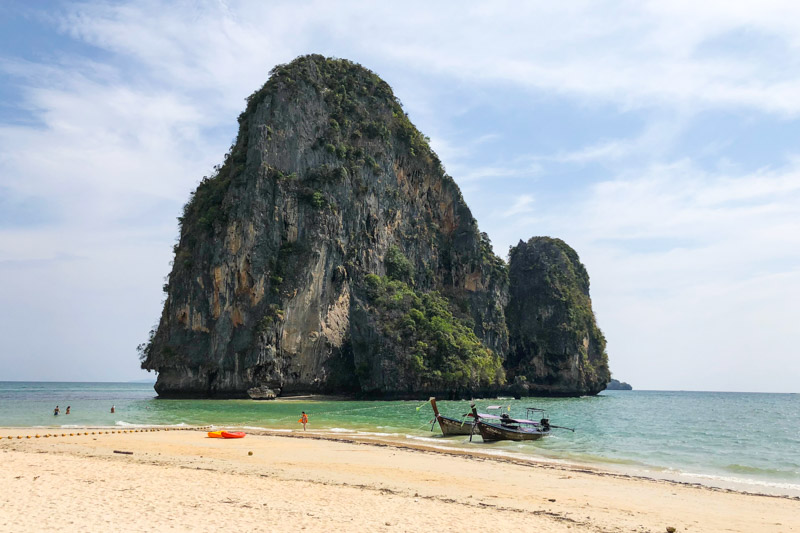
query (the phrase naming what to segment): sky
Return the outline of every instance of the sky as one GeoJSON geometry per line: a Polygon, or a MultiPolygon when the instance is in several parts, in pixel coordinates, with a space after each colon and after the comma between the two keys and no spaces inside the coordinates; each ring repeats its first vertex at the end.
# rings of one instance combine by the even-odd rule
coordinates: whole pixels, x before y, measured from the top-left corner
{"type": "Polygon", "coordinates": [[[136,350],[160,315],[180,210],[201,178],[222,160],[236,133],[238,115],[273,67],[310,52],[353,60],[376,72],[391,85],[415,125],[427,136],[501,258],[519,241],[542,235],[562,238],[576,250],[590,275],[593,310],[606,337],[612,375],[639,389],[800,392],[800,363],[797,335],[800,318],[800,55],[800,3],[789,1],[724,1],[418,2],[250,1],[10,2],[0,7],[0,380],[126,381],[153,377],[140,369],[136,350]]]}

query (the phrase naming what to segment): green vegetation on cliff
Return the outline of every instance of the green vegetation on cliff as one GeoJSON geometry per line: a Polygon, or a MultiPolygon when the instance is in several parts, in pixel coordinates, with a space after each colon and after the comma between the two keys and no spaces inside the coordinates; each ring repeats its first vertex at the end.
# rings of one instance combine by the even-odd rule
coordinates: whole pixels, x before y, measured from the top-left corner
{"type": "Polygon", "coordinates": [[[388,344],[382,348],[392,354],[403,376],[401,380],[415,390],[443,391],[474,390],[503,384],[505,380],[500,357],[484,346],[472,330],[464,321],[454,317],[449,307],[449,302],[437,292],[419,293],[401,281],[371,274],[366,276],[365,283],[370,306],[388,344]]]}

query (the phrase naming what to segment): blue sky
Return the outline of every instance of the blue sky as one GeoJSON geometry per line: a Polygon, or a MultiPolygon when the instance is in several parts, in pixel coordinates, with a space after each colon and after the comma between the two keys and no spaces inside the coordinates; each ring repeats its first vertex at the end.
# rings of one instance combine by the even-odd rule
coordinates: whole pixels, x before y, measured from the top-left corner
{"type": "Polygon", "coordinates": [[[569,2],[566,6],[543,2],[406,2],[396,8],[352,2],[5,2],[0,9],[0,319],[0,379],[128,380],[142,378],[135,350],[159,315],[181,207],[200,178],[220,162],[233,138],[245,97],[263,84],[271,68],[308,52],[354,59],[389,81],[415,124],[427,135],[501,257],[516,241],[540,234],[561,237],[576,249],[589,270],[594,310],[607,339],[612,373],[638,388],[800,392],[800,366],[796,338],[800,312],[800,8],[794,2],[675,2],[569,2]]]}

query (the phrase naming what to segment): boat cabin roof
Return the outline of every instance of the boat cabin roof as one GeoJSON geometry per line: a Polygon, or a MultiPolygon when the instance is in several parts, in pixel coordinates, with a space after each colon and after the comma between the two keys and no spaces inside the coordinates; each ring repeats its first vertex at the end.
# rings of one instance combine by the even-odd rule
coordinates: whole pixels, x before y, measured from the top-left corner
{"type": "Polygon", "coordinates": [[[534,420],[511,418],[512,417],[505,418],[501,416],[482,413],[478,413],[478,417],[489,420],[504,420],[510,422],[531,425],[539,425],[539,421],[532,421],[534,420]]]}

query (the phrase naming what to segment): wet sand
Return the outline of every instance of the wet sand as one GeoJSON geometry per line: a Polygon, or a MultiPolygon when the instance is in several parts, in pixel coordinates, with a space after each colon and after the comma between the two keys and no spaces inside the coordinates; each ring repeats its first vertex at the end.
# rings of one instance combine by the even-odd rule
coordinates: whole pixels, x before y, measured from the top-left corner
{"type": "Polygon", "coordinates": [[[40,438],[7,439],[19,435],[36,435],[32,429],[0,429],[0,531],[207,531],[225,529],[249,531],[501,531],[506,529],[551,532],[646,531],[663,532],[672,526],[678,531],[799,531],[800,499],[757,495],[623,475],[589,468],[499,458],[468,451],[442,452],[424,444],[408,445],[378,438],[342,437],[300,432],[250,435],[238,440],[208,439],[204,430],[118,432],[86,428],[70,438],[67,430],[58,430],[57,437],[43,437],[56,429],[38,430],[40,438]]]}

